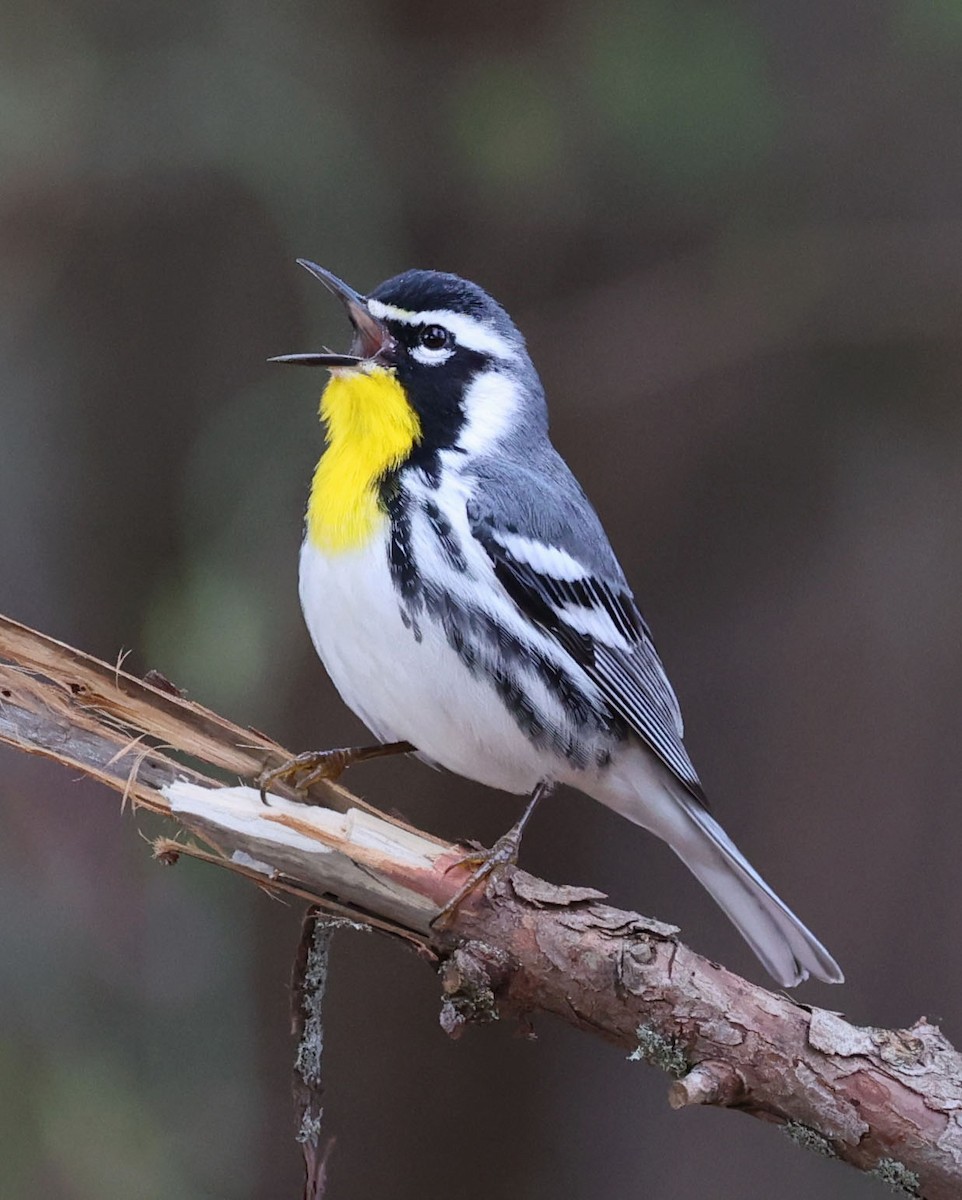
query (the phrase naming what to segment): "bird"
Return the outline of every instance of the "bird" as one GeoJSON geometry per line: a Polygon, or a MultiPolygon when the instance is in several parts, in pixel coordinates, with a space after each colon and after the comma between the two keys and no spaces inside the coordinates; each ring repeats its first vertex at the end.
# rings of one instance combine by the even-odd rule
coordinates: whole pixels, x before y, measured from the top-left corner
{"type": "Polygon", "coordinates": [[[751,866],[713,816],[684,743],[681,711],[651,635],[593,506],[549,437],[546,394],[520,331],[502,306],[480,286],[450,272],[407,269],[363,296],[316,262],[296,260],[342,303],[354,329],[351,350],[281,355],[270,361],[328,368],[330,375],[319,404],[327,442],[311,481],[299,567],[299,597],[313,645],[343,700],[378,740],[372,747],[306,753],[260,776],[262,791],[280,777],[301,787],[365,758],[404,751],[495,789],[530,797],[523,816],[492,850],[470,858],[479,866],[455,902],[500,862],[513,861],[526,823],[538,801],[560,783],[572,786],[664,840],[713,897],[778,984],[793,987],[809,977],[842,983],[843,973],[829,952],[751,866]]]}

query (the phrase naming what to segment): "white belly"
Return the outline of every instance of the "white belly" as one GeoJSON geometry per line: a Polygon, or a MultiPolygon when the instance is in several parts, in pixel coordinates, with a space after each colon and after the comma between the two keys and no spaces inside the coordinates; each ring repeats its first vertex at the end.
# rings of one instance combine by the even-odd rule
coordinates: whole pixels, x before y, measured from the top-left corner
{"type": "Polygon", "coordinates": [[[300,596],[306,622],[315,647],[342,698],[380,740],[408,740],[427,757],[458,774],[513,793],[529,792],[547,774],[561,775],[551,757],[528,740],[485,677],[473,675],[449,646],[442,629],[429,619],[419,622],[420,642],[402,620],[398,596],[389,577],[385,536],[379,536],[363,549],[328,556],[305,540],[300,558],[300,596]]]}

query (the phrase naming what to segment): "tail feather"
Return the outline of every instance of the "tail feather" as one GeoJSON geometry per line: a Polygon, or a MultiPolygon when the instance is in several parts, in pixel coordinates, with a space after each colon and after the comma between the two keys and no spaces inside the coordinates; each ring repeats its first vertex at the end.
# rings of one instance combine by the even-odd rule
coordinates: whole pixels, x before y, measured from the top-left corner
{"type": "Polygon", "coordinates": [[[641,771],[630,772],[619,781],[625,786],[594,792],[598,799],[663,838],[713,897],[775,980],[784,987],[796,986],[810,976],[831,983],[842,983],[845,976],[829,952],[758,874],[713,817],[666,772],[652,772],[648,761],[645,782],[639,787],[641,771]]]}
{"type": "Polygon", "coordinates": [[[670,845],[721,907],[771,975],[784,987],[796,986],[810,976],[830,983],[841,983],[845,979],[838,964],[824,946],[764,881],[708,812],[692,801],[685,804],[693,835],[670,845]]]}

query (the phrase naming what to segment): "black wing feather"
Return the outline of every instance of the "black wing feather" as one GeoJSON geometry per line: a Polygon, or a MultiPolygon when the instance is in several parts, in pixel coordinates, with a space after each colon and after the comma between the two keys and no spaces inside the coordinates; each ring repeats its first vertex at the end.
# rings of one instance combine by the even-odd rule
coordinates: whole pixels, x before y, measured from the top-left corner
{"type": "Polygon", "coordinates": [[[613,710],[635,732],[702,805],[706,798],[682,740],[683,729],[678,705],[652,641],[651,634],[628,591],[589,575],[573,580],[556,579],[515,558],[483,520],[472,522],[474,535],[487,552],[498,580],[527,617],[557,640],[589,675],[613,710]],[[630,649],[614,646],[571,627],[559,610],[568,604],[605,612],[630,649]]]}

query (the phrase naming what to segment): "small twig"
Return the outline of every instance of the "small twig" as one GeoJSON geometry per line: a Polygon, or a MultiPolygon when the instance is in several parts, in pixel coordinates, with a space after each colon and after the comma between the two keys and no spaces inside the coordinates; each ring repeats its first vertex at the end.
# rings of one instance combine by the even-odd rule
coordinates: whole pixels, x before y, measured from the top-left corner
{"type": "Polygon", "coordinates": [[[326,1165],[333,1143],[331,1138],[321,1149],[321,1134],[323,1115],[323,1088],[322,1063],[324,1043],[323,1004],[328,979],[330,946],[334,930],[340,922],[326,917],[316,908],[311,908],[305,915],[292,977],[292,1031],[297,1040],[292,1080],[296,1125],[296,1140],[301,1145],[305,1168],[304,1200],[322,1200],[326,1189],[326,1165]]]}
{"type": "Polygon", "coordinates": [[[669,1087],[668,1098],[670,1106],[676,1109],[691,1105],[732,1106],[744,1095],[744,1083],[737,1071],[728,1063],[707,1060],[700,1063],[669,1087]]]}

